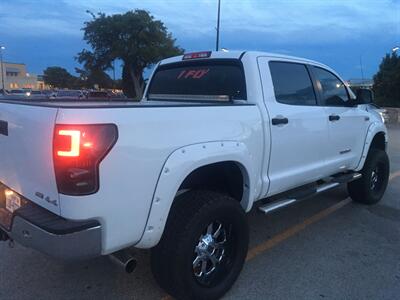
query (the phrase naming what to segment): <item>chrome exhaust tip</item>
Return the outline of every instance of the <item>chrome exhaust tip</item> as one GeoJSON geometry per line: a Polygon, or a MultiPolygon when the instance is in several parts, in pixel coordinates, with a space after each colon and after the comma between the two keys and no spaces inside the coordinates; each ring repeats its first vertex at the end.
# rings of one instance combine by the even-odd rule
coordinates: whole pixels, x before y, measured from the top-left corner
{"type": "Polygon", "coordinates": [[[126,250],[120,250],[109,255],[110,259],[119,266],[123,268],[125,272],[129,274],[133,272],[137,266],[137,262],[135,258],[126,250]]]}

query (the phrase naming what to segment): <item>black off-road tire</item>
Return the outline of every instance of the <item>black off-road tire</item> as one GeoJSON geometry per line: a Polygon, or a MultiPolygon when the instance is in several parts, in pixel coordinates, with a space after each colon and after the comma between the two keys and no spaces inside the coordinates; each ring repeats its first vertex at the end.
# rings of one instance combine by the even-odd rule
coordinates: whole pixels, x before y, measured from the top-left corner
{"type": "Polygon", "coordinates": [[[364,167],[361,172],[363,176],[359,179],[348,183],[348,192],[353,201],[365,204],[375,204],[380,201],[384,194],[388,184],[390,169],[389,157],[385,151],[377,149],[370,149],[364,167]]]}
{"type": "MultiPolygon", "coordinates": [[[[217,299],[223,296],[231,287],[236,280],[243,266],[247,254],[249,234],[248,225],[245,213],[238,201],[226,195],[211,191],[193,190],[185,193],[177,197],[172,206],[163,235],[158,245],[151,250],[151,266],[153,274],[157,282],[164,290],[177,299],[217,299]],[[225,238],[224,254],[219,256],[220,262],[210,275],[199,277],[199,274],[206,274],[200,271],[202,264],[195,268],[194,260],[199,257],[198,252],[200,243],[208,232],[209,224],[214,228],[219,226],[213,224],[221,224],[225,238]]],[[[218,233],[219,239],[221,239],[221,233],[218,233]]]]}

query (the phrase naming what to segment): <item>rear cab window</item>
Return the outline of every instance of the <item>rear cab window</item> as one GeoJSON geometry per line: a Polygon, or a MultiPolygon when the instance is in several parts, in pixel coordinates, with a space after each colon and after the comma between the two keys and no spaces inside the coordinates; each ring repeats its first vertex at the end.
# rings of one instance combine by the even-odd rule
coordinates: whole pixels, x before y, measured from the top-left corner
{"type": "Polygon", "coordinates": [[[275,95],[276,101],[283,104],[294,105],[317,105],[317,101],[314,88],[312,82],[310,75],[307,69],[306,65],[299,63],[275,61],[271,61],[269,64],[275,95]]]}
{"type": "Polygon", "coordinates": [[[152,78],[147,94],[148,101],[167,100],[179,101],[222,102],[227,102],[235,100],[247,100],[245,78],[242,63],[236,59],[206,59],[208,60],[189,61],[185,61],[163,65],[159,66],[152,78]]]}

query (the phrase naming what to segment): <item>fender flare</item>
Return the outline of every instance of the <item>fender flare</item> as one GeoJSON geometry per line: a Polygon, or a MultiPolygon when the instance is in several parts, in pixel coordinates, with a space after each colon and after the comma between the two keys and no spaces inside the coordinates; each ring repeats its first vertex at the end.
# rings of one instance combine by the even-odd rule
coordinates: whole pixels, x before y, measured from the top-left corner
{"type": "Polygon", "coordinates": [[[374,122],[369,126],[365,140],[363,151],[358,165],[355,171],[360,171],[363,167],[369,151],[370,149],[371,144],[374,138],[378,133],[383,132],[385,135],[385,142],[388,142],[388,137],[387,130],[384,124],[378,122],[374,122]]]}
{"type": "Polygon", "coordinates": [[[142,236],[140,241],[134,246],[138,248],[150,248],[156,245],[161,238],[173,202],[180,186],[184,180],[190,173],[199,168],[214,163],[229,161],[236,162],[240,168],[244,177],[244,195],[241,201],[241,205],[246,212],[251,209],[256,192],[255,188],[256,182],[255,173],[252,166],[252,157],[245,144],[240,142],[228,141],[219,141],[217,142],[209,142],[189,145],[180,148],[171,153],[167,159],[160,173],[153,197],[148,219],[142,236]]]}

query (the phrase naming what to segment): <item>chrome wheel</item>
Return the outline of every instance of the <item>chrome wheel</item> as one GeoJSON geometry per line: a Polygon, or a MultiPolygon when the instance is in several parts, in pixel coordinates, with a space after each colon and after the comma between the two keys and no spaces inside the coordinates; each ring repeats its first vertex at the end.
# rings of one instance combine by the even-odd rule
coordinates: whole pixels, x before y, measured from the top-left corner
{"type": "Polygon", "coordinates": [[[209,285],[208,284],[215,273],[217,273],[217,269],[221,267],[224,263],[224,259],[226,258],[227,250],[227,230],[221,222],[215,221],[208,225],[200,237],[198,243],[195,247],[194,251],[193,268],[193,273],[200,283],[209,285]]]}
{"type": "Polygon", "coordinates": [[[372,171],[370,185],[371,190],[375,190],[377,186],[378,180],[378,167],[377,167],[372,171]]]}
{"type": "Polygon", "coordinates": [[[380,191],[382,187],[384,177],[383,174],[384,170],[384,166],[380,163],[378,163],[373,169],[371,173],[370,182],[370,187],[371,191],[376,192],[380,191]]]}

